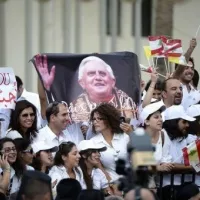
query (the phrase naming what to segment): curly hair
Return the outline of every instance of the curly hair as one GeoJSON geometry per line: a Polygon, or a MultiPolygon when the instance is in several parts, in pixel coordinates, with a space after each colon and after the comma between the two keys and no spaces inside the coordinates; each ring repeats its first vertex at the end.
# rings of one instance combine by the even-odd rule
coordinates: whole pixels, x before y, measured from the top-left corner
{"type": "Polygon", "coordinates": [[[9,127],[11,130],[15,130],[19,132],[22,136],[24,138],[30,140],[31,136],[33,140],[37,135],[37,110],[35,106],[33,104],[26,100],[20,100],[22,101],[18,101],[16,104],[15,110],[12,111],[10,121],[9,127]],[[35,118],[33,123],[31,127],[24,133],[20,124],[20,115],[23,110],[28,108],[32,108],[35,115],[35,118]]]}
{"type": "MultiPolygon", "coordinates": [[[[90,119],[91,123],[93,119],[95,113],[97,113],[103,118],[105,123],[110,127],[113,133],[123,133],[123,132],[120,128],[120,118],[121,114],[120,113],[115,107],[110,104],[106,103],[102,103],[93,110],[92,111],[90,115],[90,119]]],[[[94,126],[92,126],[92,129],[95,134],[96,132],[94,126]]]]}

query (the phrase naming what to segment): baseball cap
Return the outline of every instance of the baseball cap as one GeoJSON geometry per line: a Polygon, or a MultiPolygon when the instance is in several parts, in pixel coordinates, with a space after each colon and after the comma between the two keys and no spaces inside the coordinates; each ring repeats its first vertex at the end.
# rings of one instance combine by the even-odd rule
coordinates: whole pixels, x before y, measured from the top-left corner
{"type": "Polygon", "coordinates": [[[52,152],[57,152],[59,150],[58,146],[54,145],[53,143],[42,141],[37,141],[35,142],[31,145],[33,149],[33,152],[36,153],[43,150],[50,150],[52,152]]]}
{"type": "Polygon", "coordinates": [[[93,149],[101,151],[104,151],[108,148],[104,145],[99,143],[94,143],[94,141],[92,140],[84,140],[80,142],[78,146],[78,148],[79,152],[91,149],[93,149]]]}
{"type": "Polygon", "coordinates": [[[179,105],[174,105],[170,107],[165,111],[165,121],[175,119],[183,119],[187,121],[195,121],[196,119],[192,117],[189,116],[184,109],[183,106],[179,105]]]}
{"type": "Polygon", "coordinates": [[[166,108],[163,102],[164,101],[159,101],[159,102],[152,103],[144,107],[141,113],[140,112],[140,116],[139,119],[140,117],[140,122],[143,123],[144,123],[144,122],[149,116],[150,115],[154,113],[155,113],[155,112],[160,110],[162,113],[166,108]]]}

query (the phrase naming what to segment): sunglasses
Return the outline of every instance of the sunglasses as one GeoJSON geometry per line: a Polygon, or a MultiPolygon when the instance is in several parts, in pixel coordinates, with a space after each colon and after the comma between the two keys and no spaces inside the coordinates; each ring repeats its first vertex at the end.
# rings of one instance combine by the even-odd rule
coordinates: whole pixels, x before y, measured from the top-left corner
{"type": "Polygon", "coordinates": [[[33,149],[32,148],[24,151],[22,152],[24,153],[28,153],[33,154],[33,149]]]}
{"type": "Polygon", "coordinates": [[[35,114],[33,113],[26,113],[22,115],[22,117],[27,118],[28,116],[33,117],[35,117],[35,114]]]}
{"type": "Polygon", "coordinates": [[[98,118],[92,118],[92,122],[96,121],[97,122],[104,120],[105,120],[105,119],[101,117],[96,117],[98,118]]]}
{"type": "Polygon", "coordinates": [[[0,151],[3,153],[11,153],[11,151],[16,152],[17,152],[16,148],[15,147],[9,148],[10,147],[6,148],[0,151]]]}

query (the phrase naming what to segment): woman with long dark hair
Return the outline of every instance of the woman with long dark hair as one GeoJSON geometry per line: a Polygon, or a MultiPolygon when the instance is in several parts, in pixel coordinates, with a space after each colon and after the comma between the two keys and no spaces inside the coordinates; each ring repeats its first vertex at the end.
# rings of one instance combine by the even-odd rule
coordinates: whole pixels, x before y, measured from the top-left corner
{"type": "Polygon", "coordinates": [[[53,153],[58,151],[58,147],[51,143],[47,143],[44,141],[35,141],[32,145],[33,151],[35,154],[34,159],[33,157],[32,167],[36,170],[40,171],[47,174],[49,173],[49,171],[53,165],[54,161],[52,152],[53,153]]]}
{"type": "Polygon", "coordinates": [[[55,196],[56,193],[56,189],[57,185],[60,181],[61,180],[67,178],[71,178],[75,179],[80,182],[81,186],[84,187],[84,181],[82,171],[78,165],[79,165],[80,155],[76,146],[73,142],[67,142],[60,144],[59,149],[59,150],[56,154],[54,160],[54,165],[51,169],[49,173],[49,175],[52,179],[52,183],[54,183],[56,180],[56,187],[53,188],[53,192],[55,196]]]}
{"type": "Polygon", "coordinates": [[[23,138],[27,139],[31,141],[37,136],[37,111],[35,106],[28,101],[26,100],[20,100],[22,101],[18,101],[16,104],[15,110],[12,111],[10,121],[9,129],[7,134],[6,137],[13,139],[19,138],[23,138]]]}
{"type": "Polygon", "coordinates": [[[102,170],[98,168],[98,166],[100,162],[100,153],[106,150],[106,149],[105,145],[97,144],[96,144],[91,140],[84,140],[79,143],[78,148],[80,155],[81,155],[80,164],[79,164],[82,170],[84,179],[86,186],[87,189],[92,189],[105,190],[103,191],[107,194],[109,192],[108,189],[108,181],[105,175],[102,171],[102,170]]]}
{"type": "MultiPolygon", "coordinates": [[[[10,179],[6,194],[8,198],[10,195],[16,193],[19,189],[21,183],[21,179],[23,174],[26,169],[24,166],[17,157],[17,150],[13,140],[9,138],[2,138],[4,139],[0,139],[0,155],[6,157],[7,160],[10,166],[11,167],[5,170],[10,171],[10,179]]],[[[2,169],[2,171],[4,176],[4,169],[2,169]]]]}

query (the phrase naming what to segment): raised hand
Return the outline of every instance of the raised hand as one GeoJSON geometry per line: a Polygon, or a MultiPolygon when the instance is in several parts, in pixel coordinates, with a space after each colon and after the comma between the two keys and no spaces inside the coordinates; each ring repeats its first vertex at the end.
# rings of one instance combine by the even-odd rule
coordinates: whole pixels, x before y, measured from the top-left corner
{"type": "Polygon", "coordinates": [[[0,155],[0,166],[2,169],[3,170],[10,170],[10,165],[7,160],[7,156],[2,155],[1,157],[0,155]]]}
{"type": "Polygon", "coordinates": [[[55,74],[55,66],[52,66],[51,71],[50,69],[50,74],[49,72],[47,62],[47,56],[45,55],[41,56],[39,53],[38,55],[36,55],[34,59],[36,67],[42,78],[45,89],[49,91],[52,84],[54,80],[55,74]]]}
{"type": "Polygon", "coordinates": [[[197,42],[196,38],[192,38],[190,41],[190,48],[193,49],[197,46],[197,42]]]}

